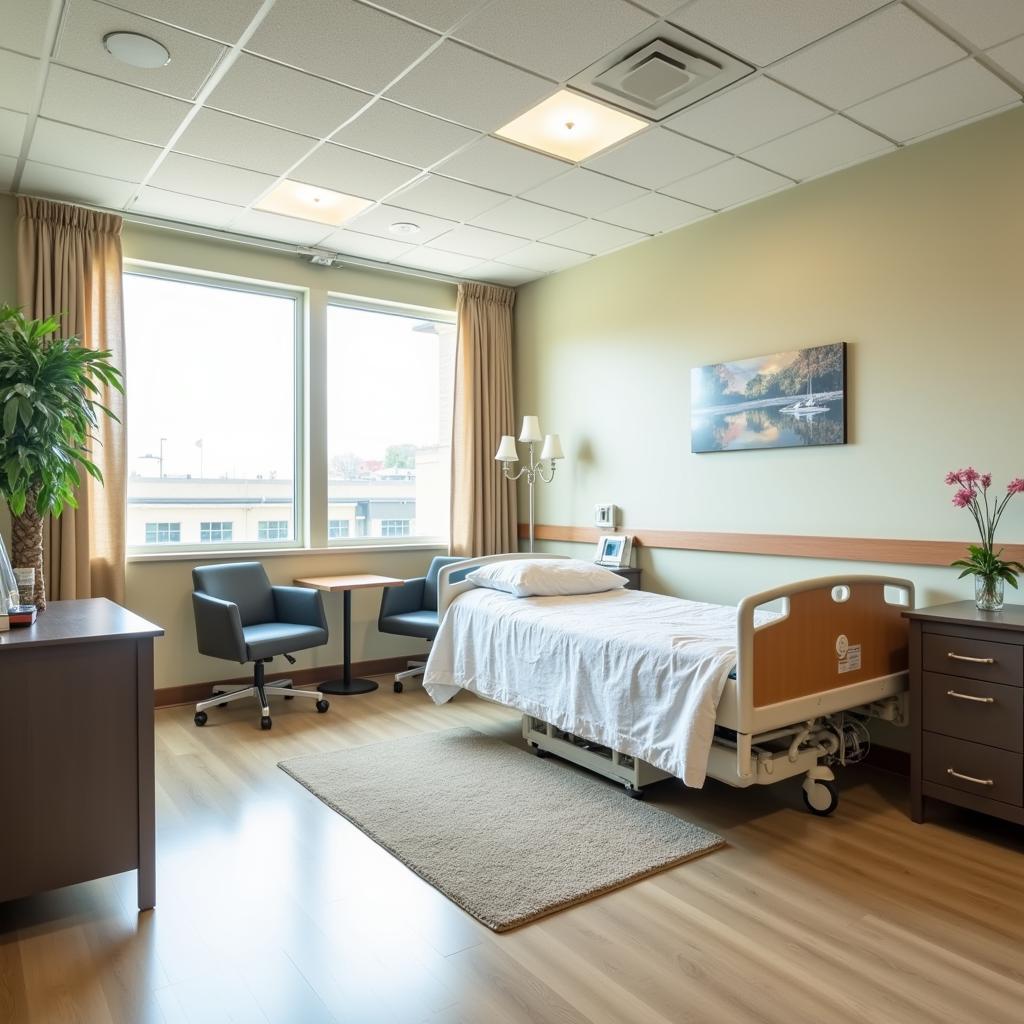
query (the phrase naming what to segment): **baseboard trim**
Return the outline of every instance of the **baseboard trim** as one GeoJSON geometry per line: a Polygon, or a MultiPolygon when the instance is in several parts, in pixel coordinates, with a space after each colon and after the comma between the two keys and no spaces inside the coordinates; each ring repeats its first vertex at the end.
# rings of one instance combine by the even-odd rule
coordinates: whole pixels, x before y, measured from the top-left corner
{"type": "Polygon", "coordinates": [[[903,776],[910,776],[910,752],[884,746],[873,745],[865,762],[868,766],[903,776]]]}
{"type": "MultiPolygon", "coordinates": [[[[213,685],[222,685],[227,688],[249,685],[253,676],[247,675],[233,678],[212,680],[204,682],[157,688],[155,692],[155,707],[160,708],[195,703],[209,696],[213,685]]],[[[278,679],[290,678],[299,687],[314,686],[341,676],[343,667],[339,664],[269,673],[265,676],[268,683],[278,679]]],[[[353,676],[363,676],[398,672],[405,668],[409,659],[415,655],[368,660],[352,663],[353,676]]]]}

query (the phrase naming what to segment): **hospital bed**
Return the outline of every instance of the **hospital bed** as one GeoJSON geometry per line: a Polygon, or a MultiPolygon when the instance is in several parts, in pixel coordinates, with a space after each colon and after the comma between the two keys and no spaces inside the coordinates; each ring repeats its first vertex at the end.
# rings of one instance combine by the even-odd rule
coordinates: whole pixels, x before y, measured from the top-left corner
{"type": "MultiPolygon", "coordinates": [[[[907,629],[903,611],[913,606],[915,588],[908,580],[872,575],[844,575],[794,582],[744,598],[736,608],[702,604],[642,592],[618,590],[574,597],[519,598],[480,589],[462,576],[479,565],[526,556],[513,554],[465,560],[440,570],[438,606],[442,624],[425,672],[424,686],[438,704],[465,688],[523,712],[523,736],[538,755],[554,754],[623,784],[629,794],[640,798],[646,785],[676,775],[689,785],[702,785],[705,775],[736,787],[771,784],[803,775],[803,800],[812,814],[831,814],[838,802],[831,765],[846,762],[866,719],[875,718],[906,725],[907,629]]],[[[532,554],[531,560],[565,556],[532,554]]]]}

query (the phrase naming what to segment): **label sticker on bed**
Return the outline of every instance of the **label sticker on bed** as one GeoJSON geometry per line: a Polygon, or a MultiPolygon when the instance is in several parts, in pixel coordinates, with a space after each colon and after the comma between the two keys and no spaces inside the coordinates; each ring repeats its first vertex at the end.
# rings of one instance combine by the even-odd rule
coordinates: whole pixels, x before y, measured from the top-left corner
{"type": "Polygon", "coordinates": [[[836,638],[835,648],[837,657],[841,659],[845,657],[849,648],[849,644],[847,636],[845,634],[841,634],[836,638]]]}
{"type": "Polygon", "coordinates": [[[838,665],[838,672],[841,674],[856,671],[861,668],[861,644],[850,644],[844,657],[839,660],[838,665]]]}

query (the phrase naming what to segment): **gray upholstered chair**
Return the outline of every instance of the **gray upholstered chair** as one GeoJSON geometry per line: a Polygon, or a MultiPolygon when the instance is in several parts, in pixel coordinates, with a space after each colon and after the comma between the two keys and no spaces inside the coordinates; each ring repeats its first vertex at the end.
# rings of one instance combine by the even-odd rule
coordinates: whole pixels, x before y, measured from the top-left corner
{"type": "Polygon", "coordinates": [[[325,713],[330,705],[319,692],[293,689],[291,680],[278,680],[271,684],[264,683],[265,664],[280,654],[294,664],[293,652],[321,646],[328,642],[328,628],[320,592],[300,587],[272,586],[262,565],[256,561],[195,567],[192,571],[193,585],[192,598],[199,652],[206,656],[255,665],[252,685],[225,692],[215,688],[212,697],[196,704],[195,724],[202,727],[207,721],[206,709],[252,695],[258,699],[262,711],[261,728],[271,729],[268,694],[316,698],[316,711],[325,713]]]}
{"type": "MultiPolygon", "coordinates": [[[[408,580],[400,587],[390,587],[383,590],[378,620],[378,630],[383,633],[419,638],[431,641],[435,638],[439,627],[438,608],[438,576],[442,567],[461,561],[459,557],[438,556],[432,559],[426,576],[408,580]]],[[[425,661],[415,659],[409,661],[409,668],[396,674],[394,681],[394,692],[402,692],[405,681],[423,674],[425,661]]],[[[456,583],[462,574],[452,573],[451,581],[456,583]]]]}

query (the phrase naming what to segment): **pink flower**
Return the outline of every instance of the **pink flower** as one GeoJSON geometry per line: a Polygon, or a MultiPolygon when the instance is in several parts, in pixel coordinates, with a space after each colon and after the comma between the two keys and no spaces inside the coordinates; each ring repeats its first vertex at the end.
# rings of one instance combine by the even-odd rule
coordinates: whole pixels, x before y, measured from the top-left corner
{"type": "Polygon", "coordinates": [[[946,474],[945,481],[946,484],[950,485],[963,484],[960,471],[955,472],[951,471],[946,474]]]}
{"type": "Polygon", "coordinates": [[[962,508],[968,507],[975,497],[975,491],[971,488],[964,487],[957,491],[951,502],[957,507],[962,508]]]}
{"type": "Polygon", "coordinates": [[[961,471],[963,476],[964,482],[971,485],[980,479],[980,475],[973,467],[969,467],[966,469],[961,471]]]}
{"type": "Polygon", "coordinates": [[[992,481],[992,477],[991,473],[986,473],[981,476],[981,481],[982,487],[986,489],[990,486],[992,481]]]}
{"type": "Polygon", "coordinates": [[[1024,493],[1024,478],[1016,478],[1010,482],[1007,487],[1007,491],[1009,494],[1024,493]]]}

